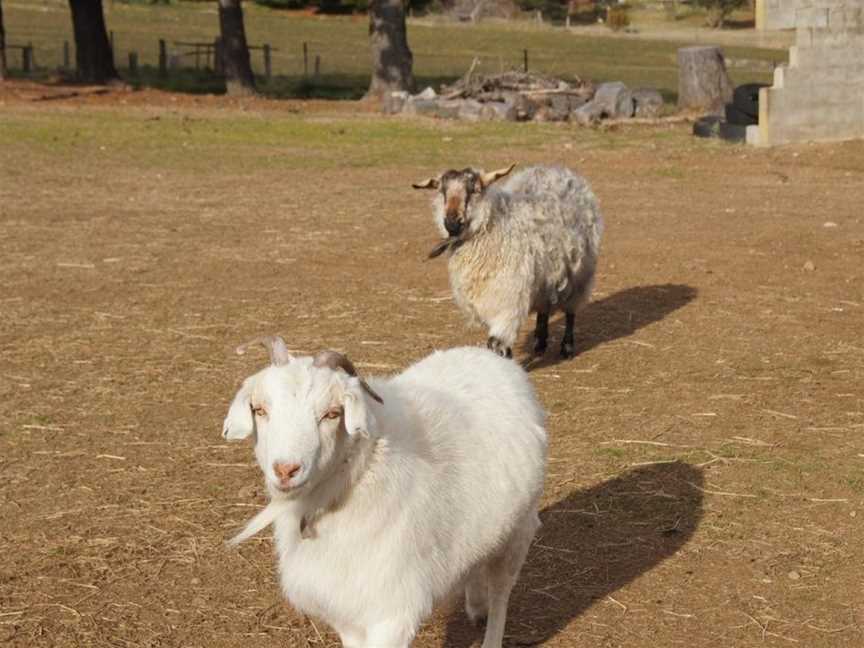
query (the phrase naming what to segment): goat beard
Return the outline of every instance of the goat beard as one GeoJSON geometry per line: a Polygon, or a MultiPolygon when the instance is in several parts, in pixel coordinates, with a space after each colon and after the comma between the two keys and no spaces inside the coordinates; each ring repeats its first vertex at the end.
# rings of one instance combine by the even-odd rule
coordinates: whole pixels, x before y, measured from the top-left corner
{"type": "Polygon", "coordinates": [[[266,507],[250,520],[241,532],[234,536],[228,543],[229,546],[236,546],[263,530],[272,524],[278,516],[288,509],[289,500],[271,500],[266,507]]]}
{"type": "Polygon", "coordinates": [[[428,259],[432,259],[436,258],[446,251],[453,251],[462,245],[466,240],[465,236],[460,234],[456,236],[451,236],[435,245],[428,255],[428,259]]]}

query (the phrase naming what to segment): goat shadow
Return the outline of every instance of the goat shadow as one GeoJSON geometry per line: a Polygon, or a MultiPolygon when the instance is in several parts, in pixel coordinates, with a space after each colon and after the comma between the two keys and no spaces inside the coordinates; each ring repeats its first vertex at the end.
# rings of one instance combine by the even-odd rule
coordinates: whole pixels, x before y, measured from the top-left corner
{"type": "MultiPolygon", "coordinates": [[[[692,286],[676,284],[664,284],[629,288],[588,304],[576,316],[575,337],[577,356],[602,344],[631,335],[641,328],[659,321],[694,300],[699,292],[692,286]]],[[[544,356],[536,358],[533,354],[534,334],[528,335],[520,350],[530,358],[523,365],[530,371],[564,362],[558,352],[564,329],[564,318],[559,315],[549,326],[549,348],[544,356]]]]}
{"type": "MultiPolygon", "coordinates": [[[[550,640],[593,604],[619,589],[676,553],[693,535],[703,515],[702,469],[680,462],[635,467],[619,476],[585,490],[573,492],[540,512],[542,523],[510,600],[505,645],[534,645],[550,640]]],[[[461,606],[448,620],[444,647],[465,648],[481,641],[483,630],[470,624],[461,606]]]]}

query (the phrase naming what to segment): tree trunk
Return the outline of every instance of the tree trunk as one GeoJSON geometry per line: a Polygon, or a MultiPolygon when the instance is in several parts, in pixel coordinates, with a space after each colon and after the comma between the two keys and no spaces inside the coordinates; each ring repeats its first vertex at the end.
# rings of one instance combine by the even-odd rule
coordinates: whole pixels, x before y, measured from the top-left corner
{"type": "Polygon", "coordinates": [[[251,69],[249,51],[245,31],[241,0],[219,0],[219,13],[221,40],[221,45],[219,49],[222,58],[221,62],[226,82],[226,93],[230,96],[247,96],[256,94],[254,76],[251,69]]]}
{"type": "Polygon", "coordinates": [[[413,91],[414,81],[412,70],[413,58],[407,40],[404,6],[402,0],[371,0],[369,7],[369,32],[373,66],[371,83],[365,98],[381,99],[387,93],[394,91],[413,91]]]}
{"type": "Polygon", "coordinates": [[[5,31],[3,19],[2,4],[2,0],[0,0],[0,81],[5,80],[8,74],[7,69],[5,42],[5,31]]]}
{"type": "Polygon", "coordinates": [[[102,5],[102,0],[69,0],[73,24],[76,54],[77,77],[79,81],[102,84],[119,78],[114,65],[113,56],[106,29],[102,5]]]}
{"type": "Polygon", "coordinates": [[[709,114],[724,115],[724,105],[731,101],[734,87],[727,73],[723,54],[719,47],[705,46],[695,46],[678,49],[679,78],[678,107],[684,110],[702,110],[709,114]]]}

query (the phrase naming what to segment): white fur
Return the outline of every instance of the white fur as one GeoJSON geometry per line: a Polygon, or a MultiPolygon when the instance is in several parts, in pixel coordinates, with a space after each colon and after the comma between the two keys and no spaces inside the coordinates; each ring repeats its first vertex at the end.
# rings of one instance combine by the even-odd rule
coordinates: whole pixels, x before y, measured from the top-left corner
{"type": "Polygon", "coordinates": [[[309,358],[296,358],[284,366],[271,366],[246,380],[226,419],[223,435],[230,438],[251,427],[249,410],[236,409],[237,400],[268,405],[268,420],[256,422],[256,454],[272,496],[271,502],[236,539],[241,541],[273,522],[283,592],[296,609],[322,618],[338,632],[345,646],[384,648],[407,647],[435,604],[459,587],[466,587],[466,608],[472,619],[490,613],[483,648],[501,648],[508,597],[538,525],[537,509],[545,472],[546,438],[543,412],[525,372],[517,365],[479,348],[461,348],[435,353],[392,378],[368,381],[384,402],[376,403],[345,372],[313,367],[309,358]],[[274,487],[273,461],[288,461],[303,465],[296,489],[285,494],[274,487]],[[348,421],[313,425],[322,410],[343,404],[348,421]]]}
{"type": "MultiPolygon", "coordinates": [[[[464,243],[451,250],[448,265],[451,286],[456,303],[472,323],[487,326],[490,336],[498,339],[505,348],[512,347],[522,324],[531,312],[552,313],[559,309],[574,313],[589,300],[593,286],[604,223],[595,196],[584,179],[563,167],[536,166],[527,168],[477,194],[468,205],[465,217],[468,229],[464,243]]],[[[433,202],[434,219],[439,232],[446,238],[448,234],[445,228],[446,205],[442,194],[436,192],[433,202]]]]}

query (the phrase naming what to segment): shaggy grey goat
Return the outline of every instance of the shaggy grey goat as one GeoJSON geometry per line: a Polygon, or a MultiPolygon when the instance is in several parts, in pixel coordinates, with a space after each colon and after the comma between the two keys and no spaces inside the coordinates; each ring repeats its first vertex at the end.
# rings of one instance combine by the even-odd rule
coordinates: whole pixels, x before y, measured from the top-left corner
{"type": "Polygon", "coordinates": [[[567,358],[573,355],[575,314],[589,299],[593,286],[603,228],[603,222],[596,198],[584,178],[563,167],[535,166],[524,169],[500,184],[493,184],[513,171],[512,166],[487,173],[471,168],[444,171],[440,176],[412,185],[416,189],[437,190],[433,202],[435,222],[445,239],[431,251],[430,259],[448,251],[450,282],[455,301],[473,324],[484,324],[489,330],[487,347],[509,358],[520,327],[530,312],[537,312],[535,353],[546,352],[549,314],[559,309],[566,311],[566,326],[560,356],[567,358]]]}

